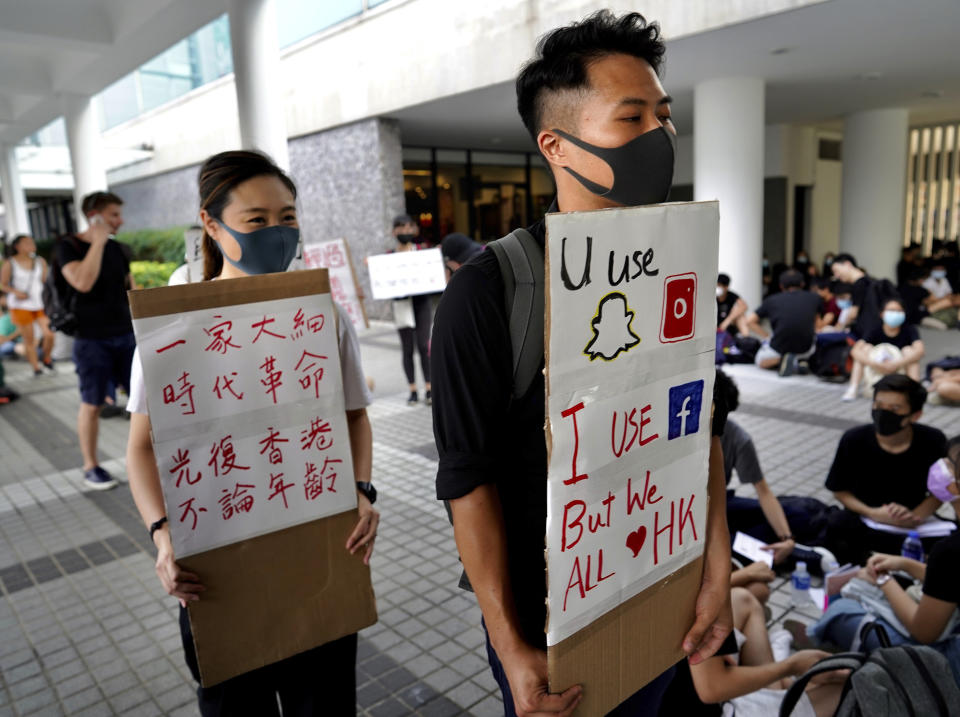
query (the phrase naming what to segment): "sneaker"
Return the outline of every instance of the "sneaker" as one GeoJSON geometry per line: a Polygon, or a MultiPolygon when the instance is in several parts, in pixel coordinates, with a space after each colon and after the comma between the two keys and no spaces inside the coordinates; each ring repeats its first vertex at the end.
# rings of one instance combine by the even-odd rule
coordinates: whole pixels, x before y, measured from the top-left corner
{"type": "Polygon", "coordinates": [[[0,405],[9,403],[19,398],[19,394],[13,390],[6,386],[0,386],[0,405]]]}
{"type": "Polygon", "coordinates": [[[117,483],[115,480],[106,470],[99,466],[95,467],[84,472],[84,477],[85,483],[91,488],[99,490],[106,490],[116,487],[117,483]]]}
{"type": "Polygon", "coordinates": [[[56,374],[56,369],[52,361],[46,361],[42,363],[42,369],[52,374],[56,374]]]}
{"type": "Polygon", "coordinates": [[[858,391],[856,386],[850,386],[844,393],[840,399],[844,402],[849,402],[855,400],[858,396],[858,391]]]}
{"type": "Polygon", "coordinates": [[[411,391],[410,395],[407,401],[408,406],[413,406],[417,404],[419,399],[418,400],[418,395],[416,391],[411,391]]]}
{"type": "Polygon", "coordinates": [[[794,353],[787,352],[782,356],[779,369],[779,376],[786,377],[793,375],[796,371],[797,365],[797,359],[794,353]]]}
{"type": "Polygon", "coordinates": [[[43,376],[44,372],[41,368],[38,368],[34,370],[34,375],[33,373],[34,378],[38,378],[42,376],[43,376]]]}
{"type": "Polygon", "coordinates": [[[942,397],[934,390],[930,390],[927,395],[926,403],[930,405],[944,405],[944,401],[942,397]]]}
{"type": "Polygon", "coordinates": [[[427,407],[432,405],[432,399],[431,390],[426,390],[425,392],[424,403],[427,407]]]}

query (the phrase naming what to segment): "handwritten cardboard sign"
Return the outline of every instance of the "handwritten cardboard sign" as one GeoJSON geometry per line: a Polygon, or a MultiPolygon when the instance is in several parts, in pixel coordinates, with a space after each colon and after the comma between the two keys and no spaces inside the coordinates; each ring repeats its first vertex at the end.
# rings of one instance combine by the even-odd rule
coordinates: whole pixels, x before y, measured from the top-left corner
{"type": "Polygon", "coordinates": [[[444,265],[440,248],[415,251],[399,251],[387,254],[369,256],[367,262],[370,278],[372,295],[376,299],[390,299],[409,296],[442,292],[446,285],[444,265]]]}
{"type": "Polygon", "coordinates": [[[713,287],[717,271],[718,215],[716,202],[547,215],[547,430],[549,454],[547,543],[548,607],[547,643],[552,685],[560,689],[577,681],[585,684],[584,714],[604,714],[679,658],[680,641],[690,625],[699,578],[699,559],[704,549],[714,361],[715,307],[713,287]]]}
{"type": "Polygon", "coordinates": [[[357,499],[343,398],[335,317],[325,269],[160,288],[129,293],[143,369],[154,445],[176,558],[183,568],[197,573],[208,590],[189,609],[203,684],[207,686],[341,637],[376,621],[369,569],[342,547],[357,518],[357,499]]]}
{"type": "Polygon", "coordinates": [[[350,318],[356,330],[360,331],[369,327],[368,320],[363,302],[359,296],[358,285],[348,244],[342,238],[329,241],[309,244],[303,247],[303,260],[309,269],[324,268],[328,270],[331,297],[339,304],[350,318]]]}

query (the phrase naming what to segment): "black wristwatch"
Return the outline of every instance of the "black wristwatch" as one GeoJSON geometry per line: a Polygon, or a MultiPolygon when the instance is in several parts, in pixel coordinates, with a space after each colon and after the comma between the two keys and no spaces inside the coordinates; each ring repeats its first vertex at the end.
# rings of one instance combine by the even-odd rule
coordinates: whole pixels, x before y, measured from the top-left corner
{"type": "Polygon", "coordinates": [[[377,501],[377,491],[371,482],[365,481],[356,481],[356,489],[367,498],[372,505],[377,501]]]}
{"type": "Polygon", "coordinates": [[[152,542],[153,538],[155,532],[163,526],[168,520],[167,516],[163,516],[149,526],[149,535],[152,542]]]}

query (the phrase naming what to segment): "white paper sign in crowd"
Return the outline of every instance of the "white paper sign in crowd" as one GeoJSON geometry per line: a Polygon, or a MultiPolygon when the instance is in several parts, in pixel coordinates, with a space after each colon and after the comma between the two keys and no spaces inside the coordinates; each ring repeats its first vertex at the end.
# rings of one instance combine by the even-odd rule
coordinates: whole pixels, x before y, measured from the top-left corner
{"type": "Polygon", "coordinates": [[[412,250],[369,256],[367,262],[371,285],[371,289],[374,299],[390,299],[408,296],[442,292],[446,285],[445,269],[440,248],[416,251],[412,250]]]}
{"type": "Polygon", "coordinates": [[[548,588],[548,645],[555,645],[702,554],[704,548],[716,322],[714,287],[717,271],[718,203],[707,202],[547,215],[548,344],[547,349],[549,468],[547,538],[548,588]]]}
{"type": "Polygon", "coordinates": [[[303,247],[303,256],[306,266],[311,269],[324,268],[328,270],[330,293],[334,301],[340,305],[349,317],[355,329],[359,332],[368,327],[366,315],[359,294],[348,246],[342,238],[329,241],[309,244],[303,247]]]}
{"type": "Polygon", "coordinates": [[[179,558],[354,508],[356,506],[352,460],[345,417],[335,315],[329,293],[136,319],[134,326],[143,366],[155,449],[175,553],[179,558]]]}

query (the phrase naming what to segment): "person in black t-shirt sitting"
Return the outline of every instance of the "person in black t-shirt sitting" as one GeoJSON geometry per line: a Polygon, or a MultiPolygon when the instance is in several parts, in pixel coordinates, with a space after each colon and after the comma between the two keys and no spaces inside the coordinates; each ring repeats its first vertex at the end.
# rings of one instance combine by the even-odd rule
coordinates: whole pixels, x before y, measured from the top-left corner
{"type": "Polygon", "coordinates": [[[84,478],[87,485],[98,490],[115,487],[116,481],[97,462],[97,444],[99,411],[105,400],[110,383],[128,390],[135,341],[126,291],[132,284],[129,262],[120,244],[112,238],[123,222],[122,199],[110,192],[96,192],[83,198],[82,209],[89,223],[88,231],[64,237],[57,244],[57,260],[65,280],[77,292],[75,309],[77,325],[73,356],[79,380],[81,402],[78,417],[78,433],[83,462],[84,478]]]}
{"type": "MultiPolygon", "coordinates": [[[[940,640],[960,605],[960,580],[956,569],[960,560],[960,530],[954,530],[949,536],[939,541],[931,550],[926,564],[900,555],[879,553],[872,555],[858,577],[880,587],[895,616],[908,631],[913,643],[930,644],[947,657],[956,678],[960,683],[960,639],[955,628],[947,639],[940,640]],[[923,584],[923,594],[919,602],[909,596],[897,580],[891,579],[894,572],[904,572],[923,584]]],[[[811,631],[821,639],[848,649],[858,635],[867,611],[854,600],[840,599],[832,603],[828,611],[811,631]]],[[[935,485],[932,469],[928,485],[950,503],[960,518],[960,482],[960,435],[948,442],[943,463],[944,474],[935,485]]],[[[887,629],[888,635],[894,644],[910,644],[910,640],[881,619],[877,618],[887,629]]],[[[879,646],[872,633],[863,647],[869,650],[879,646]]]]}
{"type": "Polygon", "coordinates": [[[871,385],[883,376],[898,373],[905,373],[916,381],[920,381],[920,370],[919,363],[925,352],[924,345],[915,326],[905,323],[906,314],[902,302],[897,299],[890,299],[884,305],[882,315],[882,324],[856,343],[851,352],[855,362],[851,374],[849,387],[842,397],[844,401],[854,400],[858,395],[860,384],[865,379],[871,385]]]}
{"type": "Polygon", "coordinates": [[[718,331],[726,331],[733,336],[740,334],[746,335],[749,333],[746,322],[747,304],[739,295],[729,289],[731,279],[727,274],[722,273],[718,274],[716,294],[718,331]]]}
{"type": "Polygon", "coordinates": [[[790,375],[797,370],[797,360],[809,357],[816,348],[815,335],[816,320],[821,306],[821,300],[816,294],[803,290],[804,279],[800,273],[790,268],[780,276],[781,292],[766,298],[761,305],[747,320],[749,328],[763,338],[769,337],[757,352],[755,363],[762,368],[773,369],[779,367],[781,377],[790,375]],[[768,318],[773,332],[771,336],[760,325],[760,318],[768,318]]]}
{"type": "MultiPolygon", "coordinates": [[[[847,430],[841,438],[825,484],[846,509],[831,519],[825,546],[834,553],[840,563],[864,564],[872,551],[898,553],[906,530],[914,528],[933,514],[941,502],[927,493],[927,475],[931,465],[945,454],[946,437],[938,429],[918,423],[926,397],[926,389],[914,380],[898,373],[884,377],[874,385],[873,423],[847,430]],[[898,534],[869,527],[863,519],[903,529],[898,534]]],[[[937,538],[923,539],[925,549],[929,551],[937,538]]]]}

